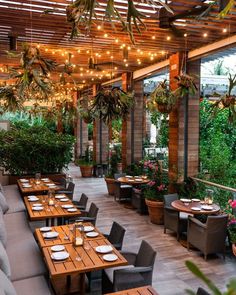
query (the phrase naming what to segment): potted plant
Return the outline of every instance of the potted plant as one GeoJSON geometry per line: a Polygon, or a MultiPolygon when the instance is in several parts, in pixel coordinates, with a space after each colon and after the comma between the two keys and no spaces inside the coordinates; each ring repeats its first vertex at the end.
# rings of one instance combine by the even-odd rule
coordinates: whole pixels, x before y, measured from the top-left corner
{"type": "Polygon", "coordinates": [[[146,174],[151,181],[146,185],[144,190],[143,191],[150,218],[150,221],[155,224],[163,224],[164,210],[164,205],[163,198],[167,191],[167,177],[165,177],[161,170],[159,165],[158,162],[153,163],[150,161],[145,161],[144,164],[144,169],[146,170],[146,174]]]}
{"type": "Polygon", "coordinates": [[[226,206],[224,210],[227,215],[228,213],[229,220],[227,230],[228,228],[228,232],[229,240],[232,246],[232,251],[235,256],[236,256],[236,215],[235,217],[236,200],[229,200],[227,205],[226,206]]]}
{"type": "Polygon", "coordinates": [[[116,150],[112,149],[110,149],[109,152],[109,158],[108,162],[109,164],[108,169],[108,173],[109,174],[105,175],[105,179],[107,186],[109,196],[110,195],[114,195],[115,187],[115,183],[114,174],[118,172],[118,160],[116,150]]]}
{"type": "Polygon", "coordinates": [[[173,109],[176,104],[177,100],[177,98],[173,91],[170,90],[166,80],[163,80],[165,81],[159,83],[153,92],[151,93],[149,102],[148,103],[148,107],[150,111],[155,110],[153,109],[158,109],[159,112],[164,113],[170,113],[173,109]]]}
{"type": "Polygon", "coordinates": [[[80,167],[81,175],[83,177],[92,177],[93,173],[93,168],[94,164],[92,158],[92,154],[90,150],[88,145],[85,152],[85,156],[78,159],[77,159],[75,163],[80,167]]]}

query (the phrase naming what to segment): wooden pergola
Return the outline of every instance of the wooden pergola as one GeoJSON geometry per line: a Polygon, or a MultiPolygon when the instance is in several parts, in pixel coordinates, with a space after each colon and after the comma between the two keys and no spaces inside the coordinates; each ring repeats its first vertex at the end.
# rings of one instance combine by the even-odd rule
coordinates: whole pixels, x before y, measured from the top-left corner
{"type": "MultiPolygon", "coordinates": [[[[154,0],[155,7],[143,1],[134,1],[136,6],[146,17],[142,19],[146,26],[146,30],[141,28],[141,35],[134,29],[135,44],[131,43],[127,32],[122,31],[121,23],[114,22],[115,27],[108,22],[103,22],[106,0],[99,0],[100,5],[96,9],[97,18],[93,20],[90,31],[80,27],[81,35],[69,41],[71,26],[66,20],[66,7],[70,2],[63,0],[36,0],[20,1],[0,0],[0,75],[0,79],[5,79],[6,75],[1,67],[8,65],[16,65],[19,59],[9,58],[6,53],[9,48],[9,36],[16,36],[18,41],[18,48],[20,52],[22,42],[27,42],[39,47],[44,55],[63,65],[71,53],[71,61],[74,65],[73,76],[78,85],[86,86],[93,89],[93,94],[96,94],[98,84],[120,81],[125,92],[132,86],[135,92],[136,104],[130,115],[123,124],[122,133],[123,146],[122,146],[123,166],[142,158],[143,120],[143,112],[145,103],[143,97],[143,78],[169,65],[171,88],[177,87],[172,78],[182,72],[183,56],[190,58],[186,62],[187,73],[200,75],[200,58],[207,53],[236,43],[235,33],[236,25],[236,10],[235,5],[223,19],[217,18],[220,10],[219,4],[226,4],[230,1],[222,0],[212,6],[209,13],[200,19],[195,16],[177,18],[173,23],[182,36],[176,36],[171,29],[161,29],[158,16],[161,6],[154,0]],[[90,70],[88,66],[88,60],[92,56],[99,69],[90,70]]],[[[190,97],[187,105],[188,109],[188,115],[187,119],[183,101],[178,109],[170,114],[169,139],[169,153],[170,157],[169,164],[170,176],[174,179],[185,169],[184,165],[187,147],[187,163],[189,175],[195,175],[198,169],[199,112],[199,92],[194,97],[190,97]],[[188,120],[187,141],[183,126],[188,120]]],[[[107,127],[95,121],[94,143],[95,159],[100,162],[105,162],[108,136],[107,127]]],[[[199,0],[175,0],[166,2],[176,15],[201,7],[207,8],[209,1],[199,0]]],[[[80,120],[77,127],[78,149],[82,149],[83,144],[82,139],[86,135],[84,123],[80,120]]],[[[114,2],[121,16],[125,18],[127,11],[127,1],[119,0],[114,2]]],[[[53,75],[57,77],[63,69],[59,66],[53,75]]],[[[200,78],[196,83],[200,84],[200,78]]]]}

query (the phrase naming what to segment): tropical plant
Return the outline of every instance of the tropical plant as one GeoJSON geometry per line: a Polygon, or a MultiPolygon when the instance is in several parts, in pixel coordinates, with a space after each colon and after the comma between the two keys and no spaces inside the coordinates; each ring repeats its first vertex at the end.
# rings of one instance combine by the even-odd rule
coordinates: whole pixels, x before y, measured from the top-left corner
{"type": "Polygon", "coordinates": [[[83,156],[82,156],[75,161],[75,164],[79,166],[93,166],[94,162],[93,161],[93,153],[89,146],[87,146],[85,151],[85,155],[83,156]]]}
{"type": "MultiPolygon", "coordinates": [[[[95,9],[100,6],[99,1],[95,0],[77,0],[71,4],[67,6],[66,10],[67,16],[67,21],[71,24],[72,28],[71,33],[71,40],[75,37],[80,34],[80,26],[88,30],[90,29],[92,23],[96,18],[96,14],[95,9]]],[[[135,6],[133,0],[128,0],[128,7],[126,20],[122,17],[118,10],[115,6],[115,0],[108,0],[105,9],[105,15],[103,21],[107,20],[111,22],[114,27],[113,21],[120,22],[122,26],[122,30],[127,31],[130,37],[131,42],[135,43],[133,32],[133,26],[140,34],[140,24],[145,30],[146,26],[142,20],[146,16],[138,10],[135,6]]],[[[169,7],[169,6],[160,0],[155,1],[151,0],[144,0],[146,4],[151,6],[152,8],[160,5],[165,7],[170,13],[174,13],[169,7]]]]}
{"type": "MultiPolygon", "coordinates": [[[[190,261],[186,261],[185,263],[188,269],[198,278],[204,282],[209,289],[210,290],[212,291],[212,295],[235,295],[236,293],[236,279],[231,279],[227,285],[227,289],[225,292],[221,292],[215,284],[199,269],[197,265],[190,261]]],[[[196,293],[191,290],[186,290],[186,293],[190,295],[196,295],[196,293]]]]}
{"type": "MultiPolygon", "coordinates": [[[[11,99],[15,101],[20,101],[22,102],[28,99],[33,99],[38,100],[47,99],[49,95],[52,91],[52,86],[50,81],[48,75],[56,66],[56,64],[54,61],[44,58],[41,54],[39,48],[24,44],[23,49],[20,55],[21,56],[20,63],[20,67],[13,67],[9,68],[9,79],[14,79],[14,84],[9,86],[0,88],[0,98],[7,100],[11,99]]],[[[12,55],[14,53],[8,53],[12,55]]]]}
{"type": "Polygon", "coordinates": [[[174,92],[170,90],[166,80],[163,80],[165,81],[159,83],[155,89],[150,95],[150,99],[147,104],[148,109],[151,111],[157,109],[162,113],[170,113],[176,104],[177,102],[177,98],[174,92]]]}
{"type": "Polygon", "coordinates": [[[66,168],[72,157],[72,149],[74,142],[74,137],[63,134],[63,135],[52,132],[46,128],[41,126],[25,127],[20,128],[12,128],[8,131],[0,131],[0,166],[10,173],[16,175],[33,174],[39,171],[42,173],[54,173],[61,172],[63,168],[66,168]]]}
{"type": "Polygon", "coordinates": [[[104,123],[108,125],[112,120],[121,118],[125,118],[128,114],[130,110],[134,103],[134,99],[133,94],[128,94],[126,93],[122,90],[116,87],[111,89],[103,89],[99,91],[92,101],[91,104],[90,110],[94,116],[104,121],[104,123]]]}
{"type": "Polygon", "coordinates": [[[175,77],[176,82],[177,80],[178,87],[175,91],[175,93],[178,97],[183,98],[186,94],[194,95],[198,89],[196,84],[194,80],[195,80],[195,77],[191,76],[187,74],[181,73],[181,74],[175,77]]]}
{"type": "Polygon", "coordinates": [[[236,84],[236,73],[233,77],[230,73],[228,78],[229,82],[228,93],[222,96],[216,93],[214,95],[219,97],[219,101],[218,99],[213,105],[214,110],[214,114],[222,109],[227,109],[229,113],[229,120],[230,122],[234,122],[236,119],[236,96],[234,95],[232,95],[232,90],[235,88],[236,84]]]}
{"type": "Polygon", "coordinates": [[[233,0],[229,0],[228,3],[222,11],[220,11],[220,12],[217,16],[217,17],[222,19],[226,17],[230,12],[233,8],[235,3],[235,1],[233,0]]]}

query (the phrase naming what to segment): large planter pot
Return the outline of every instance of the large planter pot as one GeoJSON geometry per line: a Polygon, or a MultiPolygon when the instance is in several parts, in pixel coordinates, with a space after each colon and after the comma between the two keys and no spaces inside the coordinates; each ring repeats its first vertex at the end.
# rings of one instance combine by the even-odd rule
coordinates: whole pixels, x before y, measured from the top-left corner
{"type": "Polygon", "coordinates": [[[155,224],[159,224],[160,225],[164,223],[164,202],[154,201],[146,199],[145,198],[146,205],[147,205],[150,218],[150,221],[155,224]]]}
{"type": "MultiPolygon", "coordinates": [[[[52,174],[48,173],[50,174],[43,174],[42,173],[41,178],[49,178],[54,181],[57,182],[62,178],[64,177],[65,179],[66,175],[65,173],[50,173],[52,174]]],[[[33,175],[23,175],[19,176],[13,175],[9,175],[9,184],[17,184],[17,180],[23,177],[27,179],[29,178],[33,178],[36,176],[32,174],[33,175]]]]}
{"type": "Polygon", "coordinates": [[[115,187],[115,179],[111,178],[105,178],[106,184],[107,184],[108,194],[110,195],[114,195],[115,187]]]}
{"type": "Polygon", "coordinates": [[[93,165],[80,165],[79,168],[80,166],[81,176],[84,177],[92,177],[93,175],[93,165]]]}
{"type": "Polygon", "coordinates": [[[236,255],[236,244],[234,244],[236,243],[232,244],[232,251],[235,257],[236,255]]]}

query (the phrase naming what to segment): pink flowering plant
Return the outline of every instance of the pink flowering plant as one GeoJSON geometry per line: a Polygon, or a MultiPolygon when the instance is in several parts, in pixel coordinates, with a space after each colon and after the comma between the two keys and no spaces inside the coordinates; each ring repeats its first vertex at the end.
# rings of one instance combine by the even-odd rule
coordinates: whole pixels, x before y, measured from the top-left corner
{"type": "Polygon", "coordinates": [[[236,200],[229,200],[227,205],[225,209],[225,211],[228,215],[229,219],[228,225],[228,229],[230,240],[232,244],[236,243],[236,215],[235,217],[236,211],[236,200]]]}
{"type": "Polygon", "coordinates": [[[157,201],[163,201],[163,196],[167,193],[168,183],[168,177],[161,171],[160,166],[157,162],[153,162],[149,160],[144,161],[140,163],[143,165],[143,171],[151,181],[144,187],[143,186],[143,191],[144,197],[150,200],[157,201]]]}

